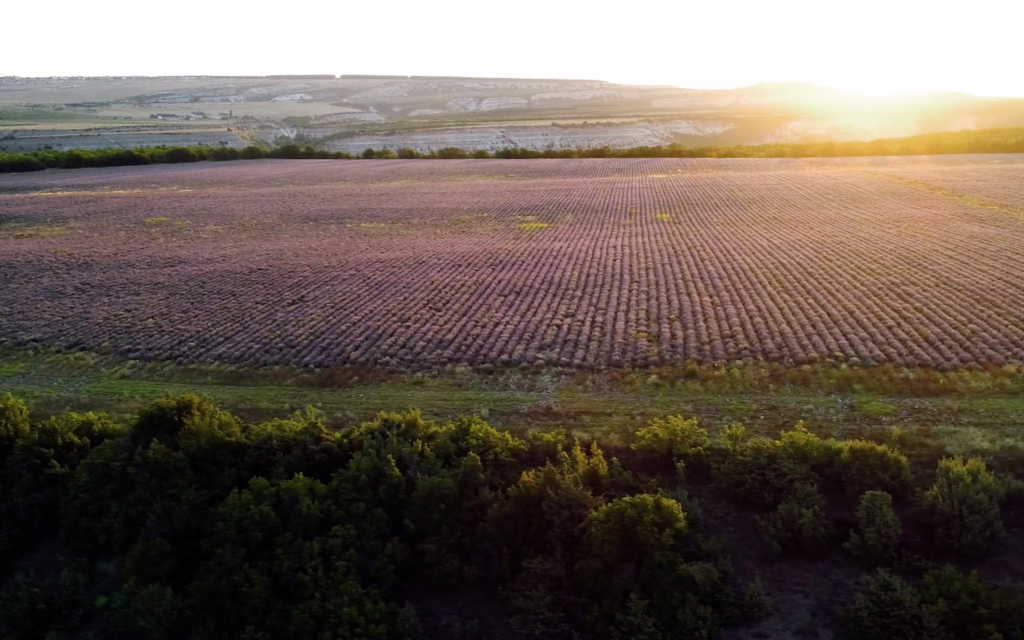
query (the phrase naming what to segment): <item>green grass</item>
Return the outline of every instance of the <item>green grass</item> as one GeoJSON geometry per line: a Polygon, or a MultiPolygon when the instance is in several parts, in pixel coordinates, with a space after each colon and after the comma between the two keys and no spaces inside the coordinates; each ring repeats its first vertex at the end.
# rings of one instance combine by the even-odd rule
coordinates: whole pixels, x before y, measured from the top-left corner
{"type": "Polygon", "coordinates": [[[568,375],[542,371],[482,375],[465,369],[441,376],[412,375],[324,377],[288,369],[244,370],[216,364],[188,366],[128,361],[90,353],[62,354],[7,349],[0,351],[0,391],[11,391],[43,414],[71,410],[105,410],[123,420],[147,403],[167,393],[194,391],[210,396],[217,404],[251,420],[282,416],[310,405],[324,411],[331,423],[340,426],[368,419],[380,411],[419,408],[433,418],[444,419],[470,413],[482,414],[493,425],[515,431],[564,428],[603,439],[614,438],[635,430],[655,417],[673,414],[696,416],[712,430],[738,420],[755,432],[774,435],[802,420],[816,433],[838,437],[883,437],[897,426],[909,438],[959,454],[993,455],[1003,449],[1024,449],[1024,436],[1019,434],[1024,414],[1024,396],[1016,386],[982,385],[983,392],[968,391],[949,396],[874,393],[861,390],[824,393],[813,385],[729,390],[720,379],[663,381],[650,385],[647,372],[568,375]]]}

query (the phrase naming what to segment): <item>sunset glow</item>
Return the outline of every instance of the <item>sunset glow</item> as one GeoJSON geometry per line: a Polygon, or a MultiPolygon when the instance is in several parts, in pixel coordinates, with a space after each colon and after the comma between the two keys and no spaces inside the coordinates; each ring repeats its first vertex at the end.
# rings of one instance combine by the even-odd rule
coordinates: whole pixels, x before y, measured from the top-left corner
{"type": "Polygon", "coordinates": [[[104,2],[102,13],[88,3],[60,0],[50,4],[18,3],[5,9],[5,23],[19,26],[5,35],[6,50],[32,53],[0,59],[0,75],[256,75],[288,73],[333,73],[585,78],[635,84],[666,84],[696,88],[730,88],[762,82],[805,81],[850,91],[878,94],[903,91],[959,91],[981,95],[1024,96],[1023,56],[1018,29],[1024,21],[1024,3],[1001,0],[980,0],[967,4],[949,1],[898,1],[726,0],[722,2],[676,2],[586,3],[525,0],[508,6],[458,0],[434,3],[401,1],[383,11],[377,3],[301,0],[274,8],[185,0],[156,9],[124,0],[104,2]]]}

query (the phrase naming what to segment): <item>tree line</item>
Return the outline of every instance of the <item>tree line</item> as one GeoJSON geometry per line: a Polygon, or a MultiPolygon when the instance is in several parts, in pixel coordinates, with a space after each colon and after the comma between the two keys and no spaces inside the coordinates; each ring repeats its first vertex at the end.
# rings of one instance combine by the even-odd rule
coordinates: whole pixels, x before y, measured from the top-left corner
{"type": "Polygon", "coordinates": [[[255,145],[242,148],[205,146],[121,148],[58,151],[46,150],[11,154],[0,152],[0,173],[27,172],[55,168],[72,169],[76,168],[271,158],[297,159],[520,159],[561,158],[793,158],[927,155],[994,153],[1024,153],[1024,128],[1004,128],[1000,129],[969,130],[865,141],[719,146],[687,146],[675,143],[662,146],[644,146],[620,149],[608,147],[588,149],[535,150],[516,147],[507,147],[493,152],[485,150],[473,151],[452,147],[424,153],[410,148],[386,149],[367,149],[359,155],[317,149],[311,146],[288,144],[267,149],[255,145]]]}
{"type": "Polygon", "coordinates": [[[955,569],[1007,549],[1003,509],[1021,495],[1020,482],[977,459],[946,458],[911,464],[895,431],[883,441],[822,439],[800,424],[775,438],[751,434],[737,423],[711,433],[692,418],[664,417],[610,442],[581,441],[567,432],[499,432],[477,416],[436,423],[417,412],[383,413],[368,423],[332,430],[314,409],[265,423],[247,423],[202,397],[186,393],[152,402],[123,425],[100,413],[65,413],[37,420],[18,397],[0,396],[0,636],[7,638],[201,639],[352,638],[708,638],[772,615],[775,585],[732,563],[733,549],[721,528],[723,512],[743,529],[759,530],[762,562],[828,562],[865,571],[860,585],[831,623],[843,638],[1021,638],[1024,608],[1018,585],[988,585],[978,573],[955,569]]]}

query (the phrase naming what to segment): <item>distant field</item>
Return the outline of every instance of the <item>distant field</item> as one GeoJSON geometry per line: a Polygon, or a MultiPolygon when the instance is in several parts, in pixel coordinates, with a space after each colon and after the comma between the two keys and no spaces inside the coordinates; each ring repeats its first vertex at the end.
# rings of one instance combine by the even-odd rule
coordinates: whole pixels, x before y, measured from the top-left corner
{"type": "Polygon", "coordinates": [[[138,167],[0,176],[0,269],[7,284],[0,292],[0,343],[101,351],[144,360],[217,361],[246,366],[282,364],[319,367],[357,363],[403,370],[458,365],[601,367],[672,365],[757,358],[798,364],[832,360],[866,364],[891,363],[949,368],[1024,362],[1024,156],[1005,155],[824,160],[696,160],[272,161],[138,167]]]}

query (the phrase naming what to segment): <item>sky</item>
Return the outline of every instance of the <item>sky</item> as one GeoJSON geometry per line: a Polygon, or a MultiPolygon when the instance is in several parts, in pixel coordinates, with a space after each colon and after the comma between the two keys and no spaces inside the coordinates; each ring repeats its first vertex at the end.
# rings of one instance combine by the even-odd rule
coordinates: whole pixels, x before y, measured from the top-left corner
{"type": "Polygon", "coordinates": [[[692,88],[733,88],[763,82],[812,82],[852,92],[880,94],[903,91],[958,91],[980,95],[1024,97],[1024,43],[1019,32],[1024,20],[1024,0],[627,0],[605,1],[519,0],[512,1],[462,0],[293,0],[275,3],[174,0],[167,2],[52,0],[48,2],[11,2],[3,11],[5,55],[0,56],[0,76],[129,75],[257,75],[302,73],[428,75],[597,79],[630,84],[664,84],[692,88]]]}

